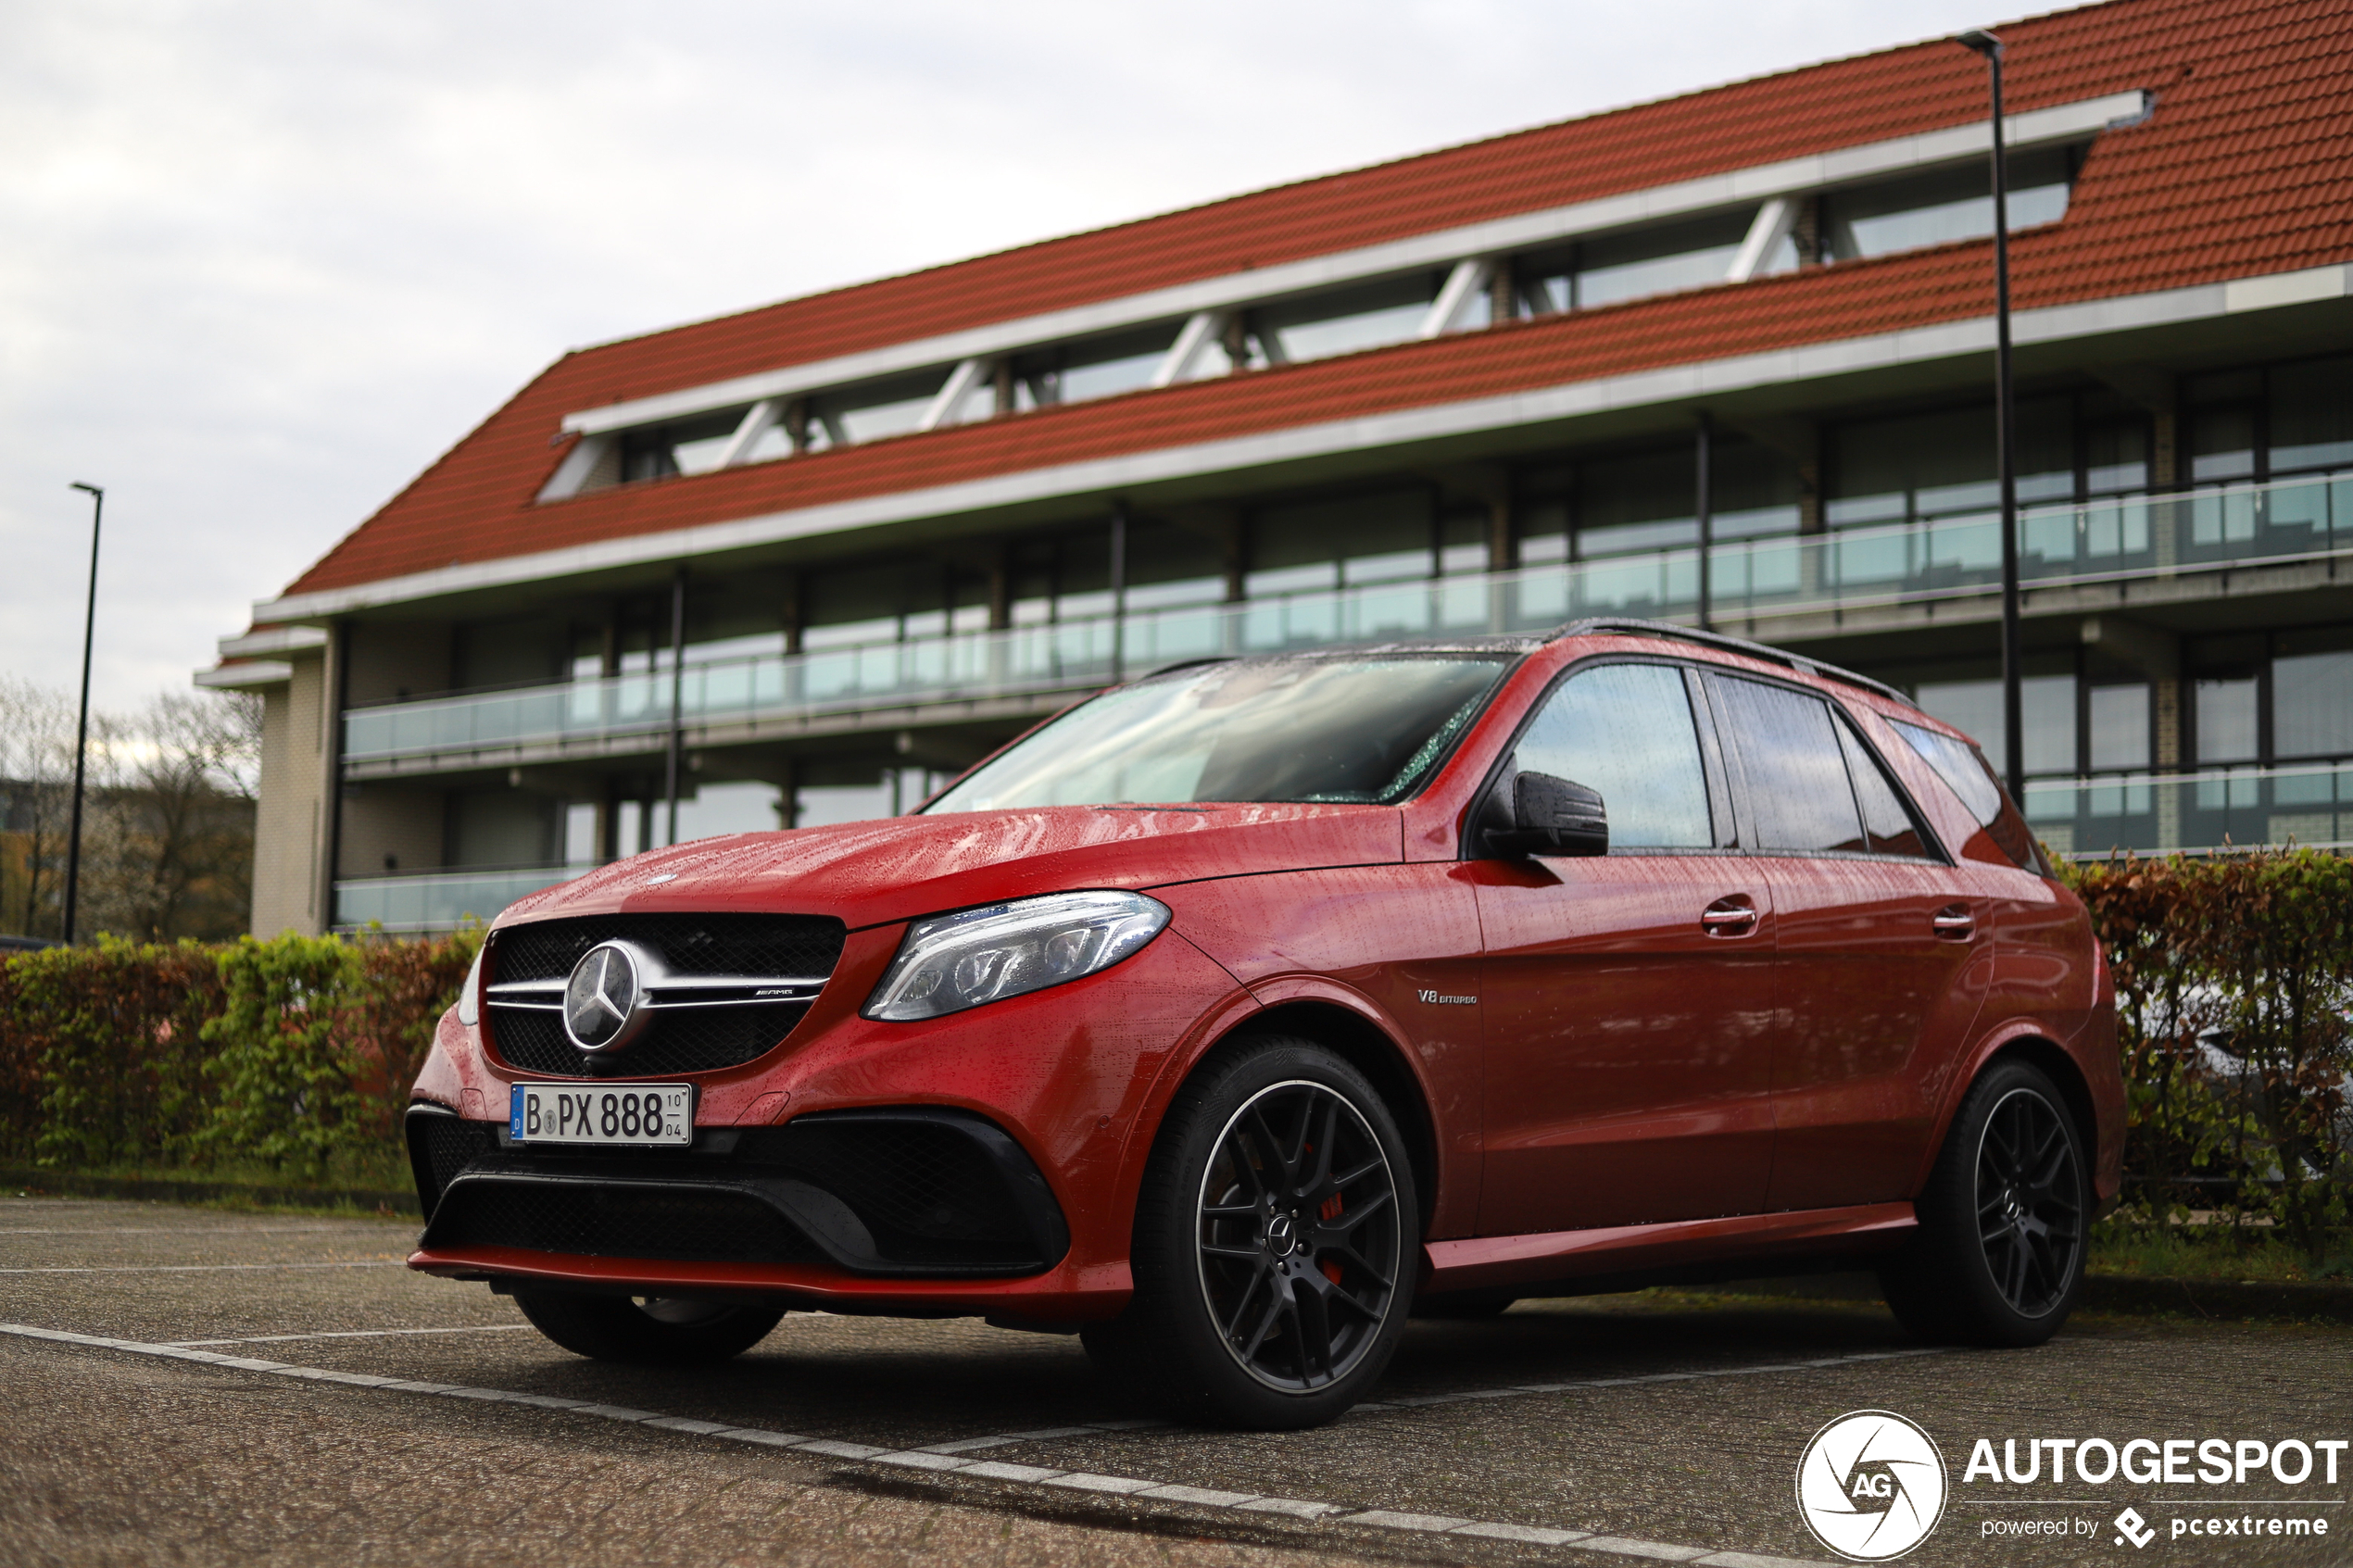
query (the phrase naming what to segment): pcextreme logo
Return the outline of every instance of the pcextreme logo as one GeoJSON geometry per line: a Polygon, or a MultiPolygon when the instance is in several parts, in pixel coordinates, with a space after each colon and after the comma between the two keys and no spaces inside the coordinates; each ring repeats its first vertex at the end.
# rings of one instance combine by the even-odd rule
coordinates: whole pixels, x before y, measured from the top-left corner
{"type": "Polygon", "coordinates": [[[1814,1435],[1802,1455],[1796,1475],[1796,1498],[1802,1518],[1815,1537],[1830,1550],[1855,1562],[1881,1562],[1903,1556],[1927,1537],[1942,1517],[1947,1496],[1947,1474],[1940,1450],[1927,1433],[1909,1419],[1886,1411],[1864,1410],[1835,1418],[1814,1435]]]}

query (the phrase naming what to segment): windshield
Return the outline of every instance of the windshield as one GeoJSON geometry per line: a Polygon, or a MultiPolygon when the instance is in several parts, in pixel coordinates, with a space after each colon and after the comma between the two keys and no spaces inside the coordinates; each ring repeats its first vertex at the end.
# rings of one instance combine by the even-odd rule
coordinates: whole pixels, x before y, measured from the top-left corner
{"type": "Polygon", "coordinates": [[[926,807],[929,812],[1138,802],[1386,802],[1403,797],[1431,771],[1509,664],[1508,656],[1451,654],[1248,659],[1176,671],[1107,693],[1063,715],[975,771],[926,807]]]}

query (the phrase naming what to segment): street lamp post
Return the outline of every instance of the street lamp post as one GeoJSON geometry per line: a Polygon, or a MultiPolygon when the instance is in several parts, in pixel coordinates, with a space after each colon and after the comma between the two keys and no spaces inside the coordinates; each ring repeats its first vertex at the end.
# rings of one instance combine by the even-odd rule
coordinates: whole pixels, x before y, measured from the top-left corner
{"type": "Polygon", "coordinates": [[[83,809],[90,683],[94,624],[94,604],[104,488],[75,481],[69,487],[91,495],[93,501],[93,527],[73,788],[70,809],[67,866],[63,897],[63,939],[69,944],[74,940],[77,912],[79,863],[83,809]]]}
{"type": "Polygon", "coordinates": [[[1989,67],[1992,128],[1991,166],[1994,234],[1996,348],[1995,358],[1996,448],[2001,537],[2001,659],[2006,781],[2014,800],[2024,809],[2021,661],[2011,320],[2007,238],[2006,147],[2003,93],[2004,43],[1995,35],[1981,29],[1958,34],[1954,42],[1985,57],[1989,67]]]}

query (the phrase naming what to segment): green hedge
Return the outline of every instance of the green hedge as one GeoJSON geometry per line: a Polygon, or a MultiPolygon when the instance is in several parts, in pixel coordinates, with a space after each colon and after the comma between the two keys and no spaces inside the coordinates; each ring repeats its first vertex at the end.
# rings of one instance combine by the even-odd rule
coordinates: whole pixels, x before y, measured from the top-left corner
{"type": "Polygon", "coordinates": [[[2073,868],[2068,876],[2093,913],[2116,979],[2120,1039],[2131,1108],[2127,1152],[2127,1200],[2150,1218],[2189,1210],[2271,1222],[2285,1239],[2318,1257],[2347,1217],[2348,1183],[2353,1183],[2353,1112],[2343,1087],[2353,1059],[2353,860],[2311,850],[2268,850],[2223,857],[2144,861],[2126,858],[2073,868]]]}
{"type": "Polygon", "coordinates": [[[310,1182],[397,1168],[399,1117],[441,1013],[452,1003],[479,944],[478,931],[424,942],[283,936],[220,946],[142,945],[104,937],[94,946],[16,954],[0,970],[0,1157],[67,1169],[268,1167],[310,1182]]]}
{"type": "MultiPolygon", "coordinates": [[[[398,1118],[439,1015],[450,1003],[479,944],[479,932],[429,941],[283,937],[212,947],[120,943],[16,955],[0,969],[0,1158],[67,1168],[263,1166],[314,1181],[336,1173],[397,1171],[398,1118]]],[[[2353,860],[2310,851],[2265,851],[2203,859],[2120,860],[2074,867],[2066,874],[2091,909],[2117,980],[2121,1052],[2130,1098],[2127,1199],[2152,1217],[2186,1209],[2274,1221],[2278,1233],[2318,1255],[2347,1219],[2353,1120],[2342,1085],[2353,1063],[2353,860]],[[2226,1039],[2237,1060],[2215,1059],[2200,1039],[2226,1039]]]]}

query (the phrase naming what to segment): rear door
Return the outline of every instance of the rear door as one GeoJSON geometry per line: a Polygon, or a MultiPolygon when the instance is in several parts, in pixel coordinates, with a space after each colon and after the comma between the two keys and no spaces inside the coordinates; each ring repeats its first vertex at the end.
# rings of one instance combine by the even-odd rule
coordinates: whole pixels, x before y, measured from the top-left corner
{"type": "Polygon", "coordinates": [[[1730,850],[1731,820],[1721,759],[1695,676],[1668,662],[1616,662],[1579,666],[1541,702],[1496,785],[1507,792],[1515,771],[1544,771],[1599,790],[1609,820],[1612,851],[1605,857],[1477,860],[1472,865],[1482,934],[1486,1150],[1479,1233],[1514,1235],[1754,1212],[1764,1204],[1771,1155],[1773,896],[1753,862],[1730,850]]]}
{"type": "Polygon", "coordinates": [[[1949,862],[1872,747],[1843,711],[1812,691],[1726,674],[1708,677],[1742,782],[1743,817],[1776,908],[1779,1026],[1772,1073],[1777,1135],[1768,1202],[1778,1211],[1896,1200],[1908,1197],[1933,1127],[1938,1090],[1982,1002],[1991,971],[1996,914],[1949,862]]]}

